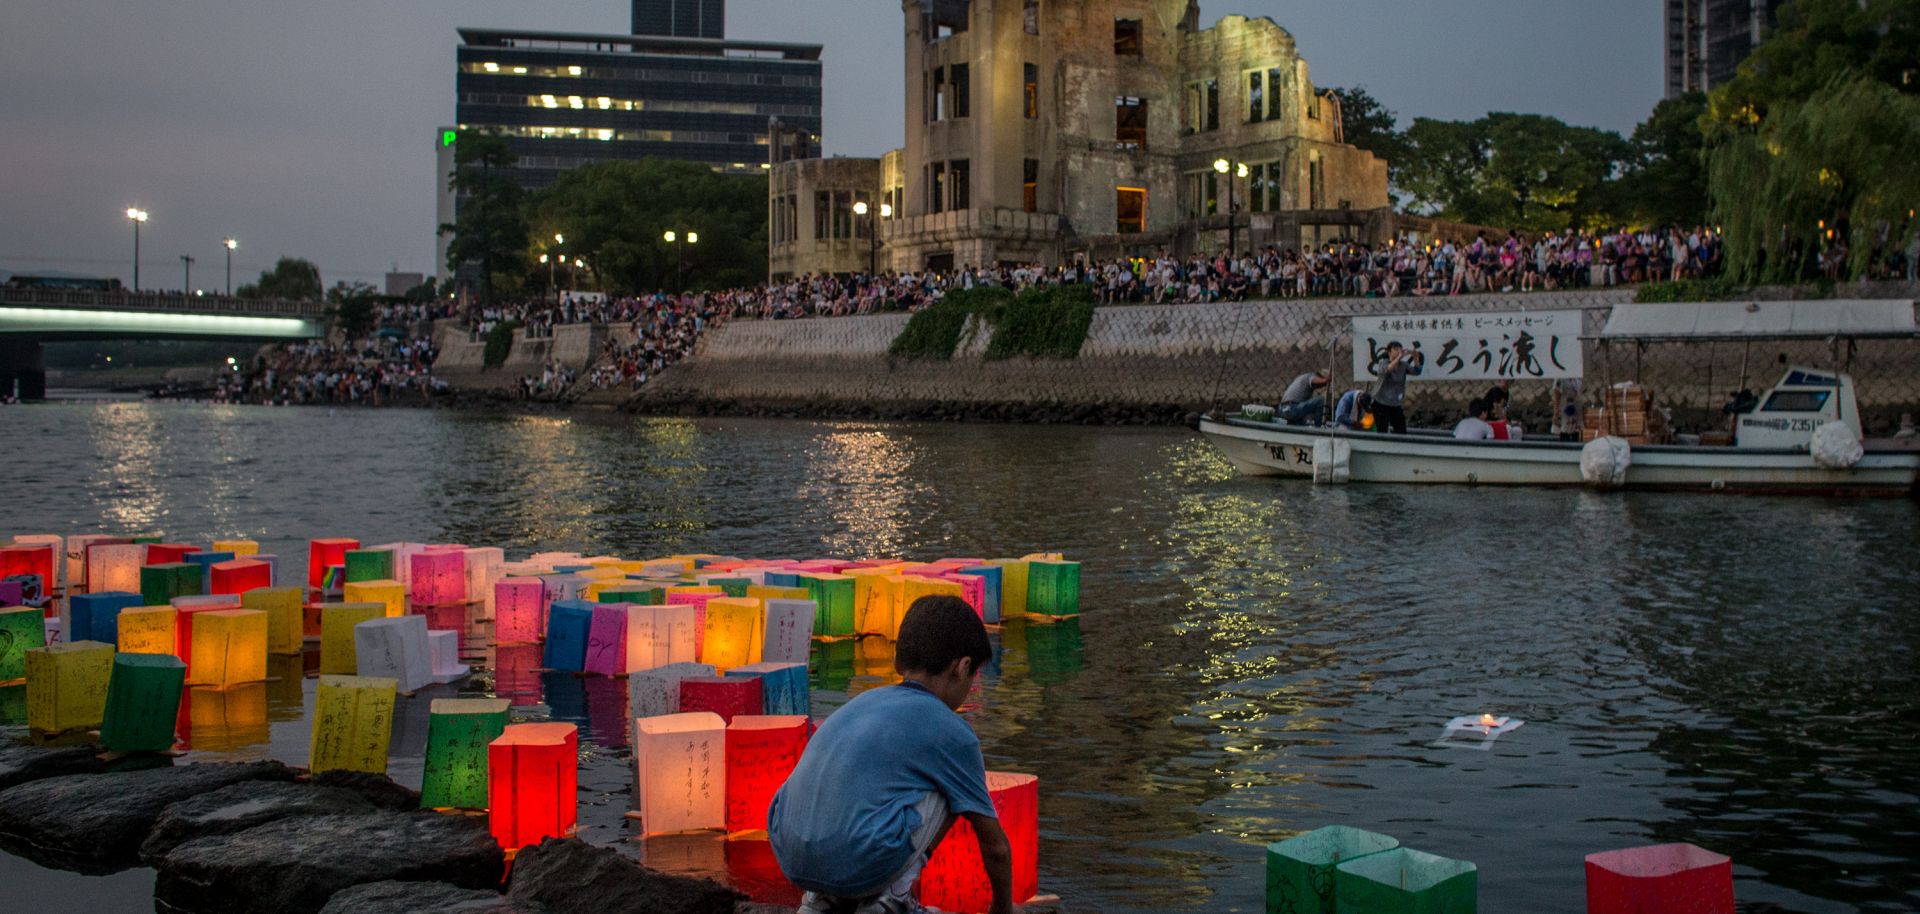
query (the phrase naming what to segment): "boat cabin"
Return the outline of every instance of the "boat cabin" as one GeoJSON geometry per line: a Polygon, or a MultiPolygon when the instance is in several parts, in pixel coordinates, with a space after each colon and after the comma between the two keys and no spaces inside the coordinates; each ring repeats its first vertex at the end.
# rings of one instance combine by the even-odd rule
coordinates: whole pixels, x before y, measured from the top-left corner
{"type": "Polygon", "coordinates": [[[1839,422],[1847,424],[1858,439],[1863,437],[1852,376],[1841,372],[1829,372],[1801,366],[1791,367],[1783,379],[1761,397],[1754,410],[1738,415],[1735,446],[1750,448],[1804,448],[1813,433],[1826,423],[1839,422]]]}

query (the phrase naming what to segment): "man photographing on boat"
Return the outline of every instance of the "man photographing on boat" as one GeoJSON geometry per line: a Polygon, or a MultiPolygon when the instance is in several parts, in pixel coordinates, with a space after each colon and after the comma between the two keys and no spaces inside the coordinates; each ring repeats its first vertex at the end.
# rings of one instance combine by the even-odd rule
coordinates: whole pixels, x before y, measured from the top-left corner
{"type": "Polygon", "coordinates": [[[1376,430],[1383,430],[1395,434],[1405,434],[1407,430],[1404,403],[1407,377],[1420,375],[1424,364],[1424,355],[1417,351],[1410,351],[1399,342],[1394,340],[1374,360],[1373,371],[1378,379],[1373,395],[1373,412],[1376,430]]]}

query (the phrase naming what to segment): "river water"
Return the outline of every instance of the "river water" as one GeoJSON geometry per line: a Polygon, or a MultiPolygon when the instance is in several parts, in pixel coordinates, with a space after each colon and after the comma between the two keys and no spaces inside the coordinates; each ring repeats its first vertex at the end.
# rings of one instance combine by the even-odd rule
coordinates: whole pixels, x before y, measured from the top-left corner
{"type": "MultiPolygon", "coordinates": [[[[1689,841],[1733,856],[1739,901],[1747,912],[1910,911],[1920,907],[1920,614],[1920,505],[1903,500],[1869,502],[1393,487],[1327,488],[1237,477],[1201,440],[1181,430],[493,416],[439,412],[245,408],[115,402],[0,409],[0,439],[12,445],[0,529],[10,532],[158,532],[177,542],[248,536],[300,567],[307,537],[456,542],[639,557],[691,551],[766,557],[1003,555],[1059,550],[1084,563],[1083,619],[1057,627],[1008,625],[969,715],[992,767],[1040,775],[1043,885],[1077,912],[1261,911],[1264,844],[1325,824],[1344,824],[1393,834],[1405,845],[1478,863],[1483,912],[1581,911],[1585,853],[1648,843],[1689,841]],[[1437,742],[1448,718],[1487,711],[1527,721],[1483,751],[1437,742]]],[[[771,898],[763,857],[710,839],[631,840],[620,818],[631,778],[623,684],[538,673],[537,660],[474,642],[467,653],[488,670],[441,695],[495,691],[517,700],[516,718],[557,718],[582,724],[582,834],[671,868],[729,878],[771,898]]],[[[304,765],[313,684],[287,660],[254,698],[195,696],[192,759],[273,757],[304,765]]],[[[152,885],[147,870],[95,881],[0,856],[0,880],[43,912],[138,908],[152,885]]],[[[886,655],[849,645],[816,652],[816,714],[877,683],[886,655]]],[[[392,773],[418,784],[427,695],[398,713],[392,773]]]]}

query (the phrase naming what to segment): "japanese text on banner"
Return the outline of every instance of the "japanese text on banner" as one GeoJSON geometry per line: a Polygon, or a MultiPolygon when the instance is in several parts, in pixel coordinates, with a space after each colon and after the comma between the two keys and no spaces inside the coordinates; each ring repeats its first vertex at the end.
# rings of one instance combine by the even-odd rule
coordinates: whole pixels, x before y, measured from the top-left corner
{"type": "Polygon", "coordinates": [[[1456,381],[1583,378],[1584,372],[1582,340],[1583,312],[1576,310],[1559,311],[1402,314],[1361,316],[1352,319],[1353,376],[1358,380],[1372,380],[1388,346],[1395,341],[1424,356],[1423,372],[1408,377],[1413,381],[1456,381]]]}

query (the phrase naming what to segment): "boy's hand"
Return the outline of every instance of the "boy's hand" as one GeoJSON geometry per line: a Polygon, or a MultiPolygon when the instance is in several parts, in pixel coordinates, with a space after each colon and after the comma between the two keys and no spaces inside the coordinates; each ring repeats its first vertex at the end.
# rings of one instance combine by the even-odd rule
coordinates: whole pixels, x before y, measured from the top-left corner
{"type": "Polygon", "coordinates": [[[997,818],[974,813],[963,814],[975,831],[984,868],[992,889],[992,904],[988,914],[1013,914],[1018,909],[1012,898],[1011,849],[1005,833],[997,818]]]}

